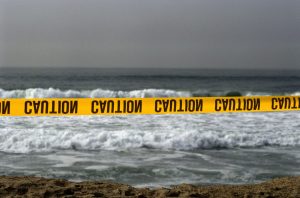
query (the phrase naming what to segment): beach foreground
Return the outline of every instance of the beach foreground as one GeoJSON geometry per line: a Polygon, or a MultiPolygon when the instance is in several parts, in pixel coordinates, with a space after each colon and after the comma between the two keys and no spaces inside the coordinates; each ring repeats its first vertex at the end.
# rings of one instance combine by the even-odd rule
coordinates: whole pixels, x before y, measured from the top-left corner
{"type": "Polygon", "coordinates": [[[109,182],[98,182],[94,181],[78,182],[72,182],[60,179],[48,179],[44,178],[23,176],[19,177],[5,176],[0,176],[0,197],[137,197],[141,198],[146,197],[244,197],[296,197],[300,197],[300,177],[287,177],[275,179],[258,184],[240,185],[202,185],[196,186],[187,184],[183,184],[169,188],[158,188],[154,189],[144,188],[135,188],[128,185],[109,182]]]}

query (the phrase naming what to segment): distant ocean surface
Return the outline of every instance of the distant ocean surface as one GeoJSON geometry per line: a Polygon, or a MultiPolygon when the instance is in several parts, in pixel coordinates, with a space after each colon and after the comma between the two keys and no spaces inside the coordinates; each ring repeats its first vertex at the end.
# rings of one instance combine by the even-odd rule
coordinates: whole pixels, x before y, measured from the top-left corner
{"type": "MultiPolygon", "coordinates": [[[[105,116],[49,117],[0,117],[0,175],[30,175],[61,178],[78,181],[87,180],[111,180],[136,186],[154,187],[160,185],[167,186],[182,183],[202,184],[219,183],[254,183],[281,176],[300,175],[300,112],[270,112],[266,113],[241,113],[182,115],[151,115],[105,116]]],[[[70,97],[74,98],[99,97],[175,97],[208,96],[224,96],[234,92],[245,96],[258,95],[293,95],[300,96],[300,70],[212,70],[180,69],[73,69],[22,69],[0,68],[0,98],[55,98],[70,97]]]]}

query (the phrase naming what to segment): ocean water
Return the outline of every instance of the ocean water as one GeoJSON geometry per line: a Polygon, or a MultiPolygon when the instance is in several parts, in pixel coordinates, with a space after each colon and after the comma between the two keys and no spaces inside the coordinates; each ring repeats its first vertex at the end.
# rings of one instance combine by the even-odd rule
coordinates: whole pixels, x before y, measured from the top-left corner
{"type": "MultiPolygon", "coordinates": [[[[186,115],[150,115],[104,116],[50,117],[0,117],[0,175],[31,175],[47,177],[63,178],[76,181],[89,180],[109,180],[139,186],[155,187],[161,185],[166,186],[184,183],[201,184],[224,183],[254,183],[281,176],[300,175],[300,112],[269,112],[265,113],[237,113],[186,115]]],[[[222,96],[234,91],[244,95],[300,95],[300,71],[260,70],[203,70],[155,69],[18,69],[0,68],[0,98],[83,97],[178,97],[201,96],[222,96]]]]}

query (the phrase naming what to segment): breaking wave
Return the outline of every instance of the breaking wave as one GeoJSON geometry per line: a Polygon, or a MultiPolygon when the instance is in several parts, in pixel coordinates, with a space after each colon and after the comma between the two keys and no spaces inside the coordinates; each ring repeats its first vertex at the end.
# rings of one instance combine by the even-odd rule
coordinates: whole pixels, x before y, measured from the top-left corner
{"type": "Polygon", "coordinates": [[[253,148],[265,146],[300,146],[300,134],[298,121],[300,118],[299,112],[269,113],[219,115],[212,114],[202,115],[155,115],[123,116],[90,116],[68,117],[3,117],[0,127],[0,151],[6,152],[19,153],[38,152],[51,151],[59,149],[88,150],[119,150],[141,148],[146,148],[174,150],[220,149],[247,147],[253,148]]]}
{"type": "MultiPolygon", "coordinates": [[[[147,89],[127,91],[115,90],[96,89],[92,90],[63,90],[52,88],[45,89],[41,88],[28,88],[30,89],[18,90],[8,90],[0,89],[0,98],[139,98],[162,97],[191,97],[222,96],[236,96],[267,95],[273,95],[275,94],[264,92],[255,92],[247,91],[249,92],[233,91],[209,91],[205,90],[189,91],[183,91],[164,89],[147,89]]],[[[282,95],[295,95],[299,96],[300,92],[296,92],[292,93],[285,93],[282,95]]]]}

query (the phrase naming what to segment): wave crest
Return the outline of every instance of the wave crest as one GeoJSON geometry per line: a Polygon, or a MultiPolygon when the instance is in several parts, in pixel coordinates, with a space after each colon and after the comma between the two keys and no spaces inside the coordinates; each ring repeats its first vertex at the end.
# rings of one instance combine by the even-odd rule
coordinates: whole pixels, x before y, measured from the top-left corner
{"type": "Polygon", "coordinates": [[[128,91],[117,91],[100,89],[88,90],[65,90],[65,91],[58,89],[50,88],[46,89],[38,88],[31,88],[24,90],[6,90],[0,89],[0,98],[138,98],[161,97],[188,97],[192,96],[190,92],[186,91],[179,91],[163,89],[148,89],[128,91]]]}
{"type": "MultiPolygon", "coordinates": [[[[220,91],[198,90],[194,91],[182,91],[166,89],[146,89],[126,91],[118,90],[109,90],[100,88],[92,90],[63,90],[52,88],[45,89],[43,88],[31,88],[23,90],[19,89],[15,90],[8,90],[0,89],[0,98],[140,98],[163,97],[199,97],[222,96],[262,96],[275,95],[272,93],[265,92],[243,91],[234,91],[230,90],[220,91]]],[[[300,92],[291,93],[275,94],[276,95],[287,95],[300,96],[300,92]]]]}
{"type": "Polygon", "coordinates": [[[224,149],[249,147],[254,148],[265,146],[289,146],[296,147],[300,146],[300,136],[298,120],[300,119],[300,114],[297,112],[281,112],[279,113],[270,113],[219,115],[212,114],[202,115],[149,115],[127,116],[89,116],[67,117],[3,117],[0,127],[0,151],[4,152],[21,153],[52,151],[58,149],[93,150],[118,150],[142,148],[150,148],[172,150],[224,149]]]}

